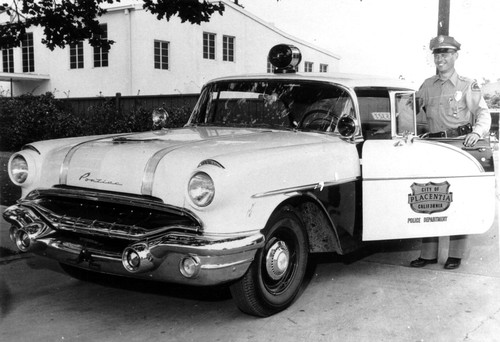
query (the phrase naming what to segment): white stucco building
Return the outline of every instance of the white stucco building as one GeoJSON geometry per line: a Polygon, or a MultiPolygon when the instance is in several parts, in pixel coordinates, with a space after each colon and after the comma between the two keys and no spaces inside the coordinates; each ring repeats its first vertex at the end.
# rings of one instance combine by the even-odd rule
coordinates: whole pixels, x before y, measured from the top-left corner
{"type": "Polygon", "coordinates": [[[14,97],[24,93],[40,94],[51,90],[57,97],[77,97],[112,96],[118,93],[125,95],[145,95],[197,93],[205,82],[213,78],[231,74],[268,72],[267,53],[274,44],[287,43],[297,46],[304,56],[298,70],[317,72],[338,72],[340,57],[288,34],[263,21],[232,2],[224,1],[226,7],[223,16],[214,13],[210,22],[199,25],[183,23],[176,17],[160,21],[152,14],[143,10],[140,2],[111,8],[99,19],[107,32],[107,38],[116,41],[108,53],[95,49],[84,41],[80,45],[52,51],[41,44],[42,28],[34,27],[28,34],[28,40],[22,47],[1,51],[2,67],[0,74],[4,97],[6,86],[14,97]]]}

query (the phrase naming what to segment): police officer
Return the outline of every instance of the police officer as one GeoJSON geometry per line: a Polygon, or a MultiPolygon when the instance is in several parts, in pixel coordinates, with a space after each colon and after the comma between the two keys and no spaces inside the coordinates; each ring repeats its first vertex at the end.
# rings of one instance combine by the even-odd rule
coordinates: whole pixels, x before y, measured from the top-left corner
{"type": "MultiPolygon", "coordinates": [[[[477,141],[489,133],[491,122],[491,118],[488,108],[476,81],[458,75],[455,69],[455,65],[461,45],[453,37],[441,35],[432,39],[430,45],[434,58],[437,74],[425,80],[417,93],[417,98],[422,109],[421,113],[426,120],[429,132],[427,136],[433,138],[464,137],[464,146],[469,147],[474,146],[477,141]]],[[[438,237],[422,239],[421,257],[411,262],[411,267],[423,267],[429,264],[437,264],[438,250],[438,237]]],[[[467,235],[450,237],[449,256],[444,267],[448,269],[458,268],[467,248],[467,235]]]]}

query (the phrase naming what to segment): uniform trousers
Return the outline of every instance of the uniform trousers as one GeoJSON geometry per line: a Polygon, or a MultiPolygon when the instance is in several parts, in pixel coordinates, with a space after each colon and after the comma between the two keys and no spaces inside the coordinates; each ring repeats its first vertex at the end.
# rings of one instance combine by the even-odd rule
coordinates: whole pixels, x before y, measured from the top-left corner
{"type": "MultiPolygon", "coordinates": [[[[462,259],[464,256],[468,246],[468,235],[460,235],[458,236],[451,236],[450,238],[448,256],[449,257],[462,259]]],[[[420,257],[424,259],[434,259],[438,258],[439,237],[431,237],[429,238],[423,238],[422,240],[421,253],[420,257]]]]}

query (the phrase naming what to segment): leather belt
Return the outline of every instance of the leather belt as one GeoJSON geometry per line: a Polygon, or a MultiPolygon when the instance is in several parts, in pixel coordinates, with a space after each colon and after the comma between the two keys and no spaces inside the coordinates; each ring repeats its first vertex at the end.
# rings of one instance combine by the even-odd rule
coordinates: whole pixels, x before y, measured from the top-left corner
{"type": "Polygon", "coordinates": [[[442,131],[428,134],[427,137],[434,138],[445,138],[462,136],[472,132],[472,125],[470,124],[465,124],[467,125],[463,125],[456,128],[449,129],[445,131],[442,131]]]}

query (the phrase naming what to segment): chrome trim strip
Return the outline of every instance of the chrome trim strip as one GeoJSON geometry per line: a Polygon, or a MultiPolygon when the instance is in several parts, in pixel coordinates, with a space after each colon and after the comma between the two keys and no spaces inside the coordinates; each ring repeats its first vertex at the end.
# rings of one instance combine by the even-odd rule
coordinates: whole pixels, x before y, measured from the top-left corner
{"type": "MultiPolygon", "coordinates": [[[[142,181],[141,192],[142,195],[152,196],[153,188],[153,183],[156,170],[161,160],[168,154],[178,149],[189,145],[193,145],[206,142],[207,141],[218,139],[221,140],[232,139],[235,137],[232,135],[225,136],[221,136],[205,137],[201,140],[191,141],[173,146],[168,147],[157,152],[149,159],[145,167],[143,179],[142,181]]],[[[241,137],[247,135],[243,134],[237,136],[241,137]]],[[[256,134],[254,133],[249,133],[248,135],[256,134]]]]}
{"type": "Polygon", "coordinates": [[[31,144],[26,144],[28,145],[24,145],[21,149],[22,151],[26,150],[30,150],[33,151],[39,155],[41,155],[41,152],[31,144]]]}
{"type": "Polygon", "coordinates": [[[484,172],[483,174],[477,175],[473,175],[451,176],[419,176],[405,177],[397,178],[393,177],[389,178],[363,178],[363,181],[384,181],[405,180],[427,179],[445,179],[466,178],[472,178],[491,177],[495,177],[495,173],[493,172],[484,172]]]}
{"type": "Polygon", "coordinates": [[[244,260],[236,261],[231,263],[223,264],[201,265],[201,267],[199,268],[206,270],[213,270],[227,268],[236,266],[252,262],[254,260],[253,256],[252,258],[242,259],[244,260]]]}
{"type": "Polygon", "coordinates": [[[320,192],[324,187],[328,187],[337,185],[352,182],[361,179],[361,177],[349,177],[351,178],[346,178],[339,180],[322,182],[305,185],[293,187],[274,190],[255,194],[250,197],[253,198],[260,198],[264,197],[290,193],[304,191],[320,189],[320,192]]]}
{"type": "Polygon", "coordinates": [[[225,167],[217,161],[213,159],[207,159],[203,161],[197,166],[200,167],[204,165],[212,165],[220,168],[225,169],[225,167]]]}
{"type": "Polygon", "coordinates": [[[151,249],[157,249],[160,255],[162,251],[169,252],[176,252],[191,253],[197,255],[208,255],[212,256],[232,254],[246,251],[250,249],[256,249],[263,246],[265,239],[263,234],[259,233],[244,237],[213,240],[207,240],[204,236],[198,237],[198,236],[175,233],[172,233],[152,241],[151,240],[147,242],[151,249]]]}
{"type": "Polygon", "coordinates": [[[112,135],[104,137],[100,137],[82,142],[75,145],[68,151],[62,164],[60,170],[59,180],[59,184],[63,185],[67,185],[67,180],[69,168],[70,163],[72,158],[79,148],[86,144],[95,142],[100,140],[111,139],[122,136],[126,135],[130,135],[132,133],[121,133],[123,134],[112,135]]]}
{"type": "Polygon", "coordinates": [[[160,161],[168,154],[180,148],[188,145],[194,142],[189,142],[187,143],[181,144],[163,149],[155,153],[148,161],[145,167],[142,181],[141,190],[142,195],[152,196],[152,190],[154,178],[155,173],[160,161]]]}

